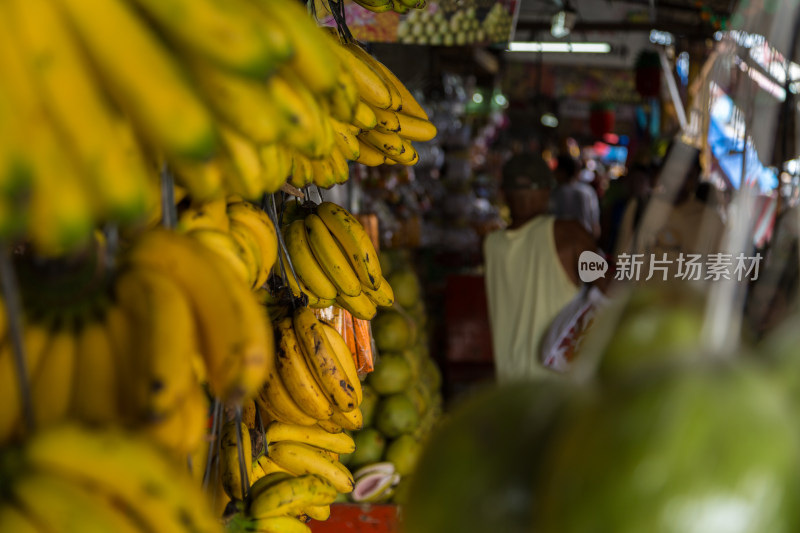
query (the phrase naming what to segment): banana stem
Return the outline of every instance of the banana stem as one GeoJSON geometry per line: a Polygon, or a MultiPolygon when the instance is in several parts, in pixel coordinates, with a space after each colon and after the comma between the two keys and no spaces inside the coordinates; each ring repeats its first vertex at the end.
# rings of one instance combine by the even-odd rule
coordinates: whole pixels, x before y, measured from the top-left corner
{"type": "Polygon", "coordinates": [[[35,422],[25,348],[23,341],[21,315],[22,308],[16,275],[9,253],[9,248],[6,243],[2,243],[2,251],[0,251],[0,288],[4,297],[14,357],[24,422],[27,429],[31,434],[35,429],[35,422]]]}
{"type": "Polygon", "coordinates": [[[161,186],[162,217],[161,222],[162,226],[168,229],[172,229],[176,226],[177,220],[177,216],[174,198],[174,179],[165,162],[160,172],[161,186]]]}
{"type": "Polygon", "coordinates": [[[244,457],[242,422],[242,407],[240,404],[236,406],[235,413],[237,448],[239,463],[241,487],[242,500],[246,499],[249,487],[249,479],[247,466],[245,462],[247,459],[248,463],[253,459],[244,457]]]}
{"type": "Polygon", "coordinates": [[[262,437],[262,444],[264,452],[266,452],[266,446],[267,442],[265,428],[260,412],[260,408],[256,408],[255,412],[255,416],[257,424],[262,437]]]}
{"type": "Polygon", "coordinates": [[[217,437],[219,433],[219,423],[221,419],[221,402],[216,398],[214,398],[212,406],[212,414],[211,435],[212,437],[209,443],[209,452],[207,458],[203,480],[203,487],[204,491],[207,489],[210,478],[211,470],[214,454],[215,445],[217,441],[217,437]]]}

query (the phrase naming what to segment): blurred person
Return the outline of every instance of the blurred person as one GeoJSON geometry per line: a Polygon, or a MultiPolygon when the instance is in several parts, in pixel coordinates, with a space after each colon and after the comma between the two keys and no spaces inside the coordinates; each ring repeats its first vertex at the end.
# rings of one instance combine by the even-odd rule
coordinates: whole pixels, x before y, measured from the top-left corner
{"type": "MultiPolygon", "coordinates": [[[[665,263],[668,267],[667,273],[659,272],[659,278],[675,279],[680,269],[679,259],[694,255],[706,256],[719,252],[724,229],[724,224],[717,210],[700,200],[697,195],[702,170],[699,150],[682,143],[675,143],[670,148],[660,173],[659,189],[653,196],[644,215],[627,248],[635,253],[644,253],[646,262],[653,258],[661,262],[666,257],[665,263]]],[[[649,269],[647,263],[641,272],[647,273],[649,269]]],[[[705,187],[700,187],[701,195],[705,187]]]]}
{"type": "Polygon", "coordinates": [[[557,166],[555,170],[555,174],[558,185],[553,191],[550,200],[550,211],[557,219],[576,220],[596,239],[600,237],[600,213],[598,197],[593,187],[581,180],[578,163],[568,155],[560,155],[557,159],[557,166]]]}
{"type": "Polygon", "coordinates": [[[542,366],[539,356],[542,337],[552,321],[579,293],[578,258],[583,251],[596,249],[595,240],[576,220],[558,220],[547,212],[551,191],[556,185],[554,177],[541,157],[528,153],[510,159],[503,169],[502,189],[513,220],[507,229],[489,234],[484,243],[486,285],[496,373],[498,380],[502,382],[533,377],[551,372],[542,366]]]}
{"type": "Polygon", "coordinates": [[[608,204],[606,210],[609,226],[606,244],[606,249],[614,250],[616,255],[629,250],[633,240],[634,230],[638,227],[648,202],[652,193],[654,176],[657,171],[652,165],[638,163],[633,165],[626,175],[617,180],[621,190],[617,202],[608,204]]]}

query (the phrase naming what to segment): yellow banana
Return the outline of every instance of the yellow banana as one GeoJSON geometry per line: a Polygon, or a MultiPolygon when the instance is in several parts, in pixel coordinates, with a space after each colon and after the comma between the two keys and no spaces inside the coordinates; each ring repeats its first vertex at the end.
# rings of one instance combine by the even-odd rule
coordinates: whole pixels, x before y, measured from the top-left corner
{"type": "Polygon", "coordinates": [[[263,169],[263,180],[266,193],[273,193],[279,190],[286,181],[288,176],[288,171],[284,165],[284,162],[279,152],[282,150],[281,145],[277,143],[271,143],[259,147],[259,152],[263,169]]]}
{"type": "Polygon", "coordinates": [[[330,344],[322,329],[321,324],[311,309],[301,307],[296,310],[293,317],[293,323],[296,334],[310,368],[314,371],[322,387],[326,391],[334,406],[344,411],[350,411],[357,408],[357,400],[354,387],[349,381],[336,354],[330,344]]]}
{"type": "Polygon", "coordinates": [[[319,299],[316,304],[309,304],[310,307],[317,309],[325,309],[332,306],[335,302],[337,300],[333,299],[319,299]]]}
{"type": "Polygon", "coordinates": [[[326,521],[330,518],[331,514],[331,510],[330,505],[325,505],[323,506],[309,506],[302,509],[302,513],[306,515],[310,518],[314,520],[321,521],[326,521]]]}
{"type": "Polygon", "coordinates": [[[329,418],[333,412],[331,404],[326,394],[317,381],[304,356],[293,328],[291,317],[278,322],[278,330],[280,338],[277,354],[277,368],[281,378],[291,396],[300,408],[308,415],[318,420],[329,418]]]}
{"type": "Polygon", "coordinates": [[[387,160],[386,155],[372,146],[371,144],[359,140],[359,156],[355,161],[364,165],[373,167],[384,164],[387,160]]]}
{"type": "Polygon", "coordinates": [[[358,91],[351,73],[342,65],[337,78],[337,83],[329,98],[330,106],[330,112],[332,117],[343,122],[351,122],[355,112],[355,108],[358,101],[358,91]]]}
{"type": "MultiPolygon", "coordinates": [[[[206,441],[209,403],[203,388],[198,385],[193,386],[172,412],[145,425],[143,430],[152,440],[173,453],[178,459],[182,463],[188,454],[196,454],[199,448],[209,448],[206,441]]],[[[194,470],[204,469],[204,463],[195,463],[194,470]]]]}
{"type": "MultiPolygon", "coordinates": [[[[363,398],[363,393],[354,358],[354,354],[350,350],[346,342],[335,328],[324,322],[321,322],[324,332],[335,352],[349,381],[354,386],[358,406],[360,406],[363,398]]],[[[351,453],[332,449],[330,450],[339,453],[351,453]]]]}
{"type": "Polygon", "coordinates": [[[365,285],[362,285],[362,290],[377,307],[392,307],[394,300],[394,294],[392,288],[386,279],[382,277],[381,283],[376,291],[365,285]]]}
{"type": "MultiPolygon", "coordinates": [[[[307,444],[284,441],[268,445],[268,455],[277,463],[296,475],[301,476],[308,474],[314,474],[326,480],[340,493],[348,493],[352,491],[354,484],[352,475],[344,465],[328,456],[325,452],[307,444]]],[[[311,503],[306,501],[305,505],[325,505],[326,501],[311,503]]]]}
{"type": "MultiPolygon", "coordinates": [[[[184,185],[189,191],[193,199],[200,201],[212,199],[221,194],[223,181],[223,166],[218,158],[200,162],[179,158],[170,158],[169,167],[174,173],[176,181],[184,185]]],[[[160,219],[160,204],[157,211],[160,219]]]]}
{"type": "Polygon", "coordinates": [[[136,268],[123,272],[116,282],[117,299],[127,315],[136,333],[131,339],[133,352],[138,358],[136,376],[126,376],[126,379],[135,379],[133,402],[143,410],[142,416],[163,416],[175,409],[182,397],[187,394],[194,381],[191,358],[195,348],[196,329],[192,310],[186,292],[179,287],[169,275],[150,268],[136,268]]]}
{"type": "Polygon", "coordinates": [[[13,503],[5,502],[0,505],[0,531],[4,531],[18,533],[38,533],[42,532],[39,525],[33,521],[19,510],[13,503]]]}
{"type": "Polygon", "coordinates": [[[65,419],[71,407],[71,398],[74,391],[73,381],[75,369],[77,350],[75,326],[70,319],[52,332],[50,340],[44,352],[42,361],[32,381],[32,397],[34,416],[37,427],[47,427],[65,419]]]}
{"type": "Polygon", "coordinates": [[[318,448],[336,453],[352,453],[355,449],[355,445],[353,439],[345,433],[330,433],[317,426],[301,426],[285,424],[280,422],[272,422],[266,429],[266,439],[268,444],[284,441],[301,442],[318,448]]]}
{"type": "MultiPolygon", "coordinates": [[[[336,52],[340,60],[351,73],[355,82],[360,97],[366,102],[375,107],[382,109],[389,109],[392,104],[392,96],[389,88],[384,81],[383,77],[361,58],[350,45],[345,44],[338,46],[330,46],[336,52]]],[[[354,48],[358,45],[352,45],[354,48]]]]}
{"type": "Polygon", "coordinates": [[[270,271],[277,259],[278,243],[274,225],[266,213],[254,205],[247,202],[239,202],[228,205],[228,215],[232,221],[236,221],[247,227],[250,233],[256,241],[261,255],[261,270],[256,287],[262,286],[267,279],[270,271]]]}
{"type": "Polygon", "coordinates": [[[342,433],[343,429],[342,427],[329,420],[320,420],[316,425],[324,430],[329,433],[342,433]]]}
{"type": "Polygon", "coordinates": [[[336,301],[337,304],[348,311],[356,317],[365,320],[371,320],[377,314],[377,310],[376,306],[366,293],[362,292],[357,297],[352,297],[342,294],[338,294],[336,301]]]}
{"type": "Polygon", "coordinates": [[[401,165],[410,166],[414,164],[418,161],[418,155],[410,140],[405,139],[401,139],[402,144],[402,148],[399,154],[391,158],[401,165]]]}
{"type": "Polygon", "coordinates": [[[329,505],[336,497],[336,490],[333,485],[321,477],[313,475],[298,475],[284,477],[264,488],[254,487],[256,494],[250,501],[249,514],[252,518],[260,519],[294,514],[304,507],[316,505],[329,505]]]}
{"type": "Polygon", "coordinates": [[[289,180],[290,184],[298,188],[301,188],[313,182],[313,174],[310,161],[306,156],[296,151],[292,155],[292,169],[291,176],[289,180]]]}
{"type": "Polygon", "coordinates": [[[335,171],[337,184],[345,183],[349,178],[349,166],[346,158],[337,146],[332,152],[331,159],[335,171]]]}
{"type": "Polygon", "coordinates": [[[430,120],[426,113],[403,83],[399,80],[393,72],[380,62],[376,62],[376,66],[382,71],[385,80],[388,80],[397,90],[400,94],[402,102],[400,111],[405,114],[426,121],[430,120]]]}
{"type": "Polygon", "coordinates": [[[265,382],[256,399],[259,406],[267,412],[275,414],[274,418],[290,423],[305,425],[313,425],[316,421],[316,419],[306,414],[297,404],[289,392],[286,386],[280,377],[276,364],[276,357],[272,356],[268,362],[265,382]]]}
{"type": "Polygon", "coordinates": [[[165,46],[124,0],[60,0],[59,5],[63,7],[73,25],[79,33],[87,51],[114,95],[147,136],[168,154],[184,156],[193,159],[201,159],[211,155],[215,145],[215,134],[211,117],[165,46]]]}
{"type": "Polygon", "coordinates": [[[317,209],[317,215],[320,217],[346,253],[352,264],[362,284],[376,290],[381,284],[382,277],[380,265],[377,254],[370,238],[361,224],[345,209],[331,202],[322,202],[317,209]]]}
{"type": "Polygon", "coordinates": [[[230,158],[230,166],[232,171],[225,175],[229,184],[228,190],[241,195],[246,199],[259,199],[265,190],[265,185],[262,179],[263,170],[261,164],[261,159],[257,148],[250,140],[231,129],[224,127],[220,127],[221,138],[226,149],[224,155],[230,158]]]}
{"type": "Polygon", "coordinates": [[[205,246],[228,264],[242,282],[251,285],[254,281],[253,276],[257,275],[257,267],[254,258],[249,250],[245,249],[241,242],[236,240],[231,233],[227,233],[217,229],[194,229],[187,234],[205,246]]]}
{"type": "Polygon", "coordinates": [[[87,533],[106,533],[112,531],[122,533],[136,533],[140,531],[133,521],[109,502],[103,494],[93,493],[77,484],[70,482],[51,473],[34,472],[24,476],[13,484],[14,498],[36,522],[49,531],[79,531],[87,533]]]}
{"type": "Polygon", "coordinates": [[[324,271],[317,261],[312,252],[303,220],[296,220],[287,227],[284,233],[288,254],[296,273],[305,286],[320,298],[331,299],[336,297],[337,289],[327,277],[324,271]]]}
{"type": "Polygon", "coordinates": [[[287,64],[309,89],[315,94],[320,95],[330,93],[336,85],[339,69],[339,65],[328,44],[325,33],[319,29],[309,16],[304,7],[284,0],[259,0],[259,4],[263,7],[268,17],[273,19],[278,25],[286,31],[294,52],[287,64]]]}
{"type": "Polygon", "coordinates": [[[265,278],[263,274],[263,265],[264,259],[262,255],[261,249],[255,236],[251,233],[247,227],[237,220],[231,220],[230,236],[239,244],[240,250],[248,265],[249,274],[246,282],[251,288],[256,289],[261,287],[265,278]]]}
{"type": "Polygon", "coordinates": [[[346,413],[335,409],[330,421],[338,426],[340,426],[344,429],[356,431],[363,427],[363,415],[359,407],[356,409],[346,413]]]}
{"type": "Polygon", "coordinates": [[[272,143],[282,139],[289,124],[285,122],[277,104],[266,86],[257,80],[245,79],[223,69],[201,61],[194,61],[189,64],[201,90],[216,113],[230,126],[256,143],[263,144],[272,143]]]}
{"type": "Polygon", "coordinates": [[[372,108],[363,101],[359,100],[355,109],[355,113],[352,124],[363,131],[371,130],[377,126],[377,117],[372,108]]]}
{"type": "Polygon", "coordinates": [[[340,122],[333,118],[329,118],[335,133],[335,138],[337,146],[344,156],[350,160],[357,160],[359,156],[359,144],[358,139],[349,129],[346,124],[340,122]]]}
{"type": "Polygon", "coordinates": [[[45,104],[53,119],[63,130],[69,145],[74,148],[84,169],[82,174],[98,203],[96,210],[102,215],[130,222],[144,215],[148,199],[147,172],[129,125],[110,105],[64,18],[55,6],[45,0],[16,0],[9,5],[13,25],[18,31],[21,52],[27,56],[45,104]]]}
{"type": "Polygon", "coordinates": [[[124,419],[131,419],[138,416],[141,407],[133,401],[135,395],[134,390],[135,380],[131,378],[138,372],[139,362],[139,354],[134,354],[132,348],[134,332],[128,317],[118,303],[114,303],[105,312],[105,323],[109,340],[115,358],[115,362],[120,378],[117,383],[118,389],[118,409],[124,419]]]}
{"type": "Polygon", "coordinates": [[[372,108],[377,120],[376,129],[381,132],[386,133],[395,133],[399,132],[401,128],[398,113],[391,110],[384,110],[376,108],[372,108]]]}
{"type": "Polygon", "coordinates": [[[289,72],[284,70],[270,77],[266,82],[267,87],[275,101],[284,120],[293,126],[287,129],[284,142],[309,157],[320,157],[328,155],[332,146],[326,146],[325,133],[322,127],[325,117],[317,102],[306,87],[295,77],[289,72]]]}
{"type": "Polygon", "coordinates": [[[228,0],[221,2],[210,0],[135,0],[136,4],[157,22],[161,28],[187,48],[200,54],[224,67],[245,75],[259,78],[268,75],[282,62],[290,57],[291,48],[284,34],[270,35],[282,30],[275,24],[267,24],[260,12],[243,0],[228,0]],[[283,46],[275,46],[275,38],[285,41],[283,46]]]}
{"type": "Polygon", "coordinates": [[[92,423],[111,423],[118,418],[118,382],[121,376],[109,335],[104,321],[96,320],[85,324],[78,335],[77,346],[77,357],[75,371],[74,411],[80,419],[92,423]]]}
{"type": "Polygon", "coordinates": [[[402,107],[402,97],[398,89],[393,82],[385,73],[388,69],[374,57],[368,53],[355,42],[351,42],[344,45],[350,52],[365,64],[370,66],[374,72],[378,75],[387,87],[390,93],[391,101],[389,109],[396,111],[400,111],[402,107]]]}
{"type": "Polygon", "coordinates": [[[142,236],[129,252],[129,260],[132,264],[156,269],[171,276],[189,298],[197,322],[201,351],[208,367],[208,375],[213,393],[229,400],[250,398],[263,382],[265,365],[274,355],[271,328],[267,328],[261,307],[246,286],[238,280],[233,272],[212,253],[186,236],[162,230],[152,230],[142,236]]]}
{"type": "Polygon", "coordinates": [[[398,132],[402,138],[412,141],[419,141],[424,142],[432,139],[437,135],[437,130],[434,124],[426,120],[402,113],[397,113],[398,123],[399,128],[398,132]]]}
{"type": "Polygon", "coordinates": [[[312,171],[312,179],[315,185],[320,188],[328,189],[336,184],[336,177],[335,170],[329,158],[325,159],[311,161],[312,171]]]}
{"type": "Polygon", "coordinates": [[[222,231],[226,233],[229,229],[226,217],[225,229],[221,228],[219,222],[202,206],[191,206],[181,212],[178,218],[177,227],[180,231],[189,232],[198,229],[204,229],[222,231]]]}
{"type": "MultiPolygon", "coordinates": [[[[221,441],[220,458],[222,465],[222,483],[225,491],[231,498],[241,500],[245,497],[242,492],[242,477],[240,468],[239,453],[237,442],[237,425],[234,420],[224,423],[221,434],[221,441]]],[[[252,463],[250,434],[245,424],[239,424],[242,433],[242,449],[248,485],[250,484],[251,470],[252,463]]]]}
{"type": "Polygon", "coordinates": [[[355,296],[361,293],[361,284],[348,259],[327,227],[320,217],[314,214],[310,214],[304,220],[308,241],[315,258],[329,279],[336,287],[339,293],[351,296],[355,296]]]}
{"type": "MultiPolygon", "coordinates": [[[[148,529],[154,531],[194,531],[198,533],[221,533],[221,526],[207,505],[198,505],[205,497],[188,473],[175,468],[172,462],[141,436],[113,428],[94,430],[68,424],[37,434],[23,450],[23,457],[34,470],[40,470],[90,485],[109,497],[122,503],[148,529]]],[[[86,531],[79,527],[74,531],[86,531]]],[[[105,531],[119,531],[113,528],[105,531]]]]}
{"type": "Polygon", "coordinates": [[[257,460],[258,463],[265,476],[278,472],[289,473],[289,472],[278,465],[267,456],[265,455],[260,455],[257,460]]]}
{"type": "Polygon", "coordinates": [[[398,161],[405,151],[403,141],[397,133],[384,133],[373,129],[365,132],[359,135],[359,139],[365,141],[379,151],[383,152],[387,156],[398,161]]]}
{"type": "Polygon", "coordinates": [[[276,516],[272,517],[253,520],[253,525],[255,533],[311,533],[311,528],[297,518],[290,516],[276,516]]]}
{"type": "MultiPolygon", "coordinates": [[[[301,298],[301,294],[304,294],[308,299],[308,305],[313,306],[319,302],[319,298],[304,285],[301,280],[296,280],[290,271],[285,258],[285,254],[281,253],[283,263],[286,274],[286,282],[295,298],[301,298]]],[[[273,272],[277,277],[282,277],[280,266],[277,262],[273,268],[273,272]]]]}
{"type": "Polygon", "coordinates": [[[251,485],[266,475],[263,469],[260,464],[257,460],[253,460],[251,467],[251,477],[248,479],[251,485]]]}
{"type": "MultiPolygon", "coordinates": [[[[15,360],[12,349],[12,344],[7,337],[0,347],[0,443],[6,443],[20,422],[22,410],[19,385],[15,360]]],[[[36,322],[24,323],[23,334],[23,340],[28,377],[29,381],[37,374],[44,357],[44,353],[50,341],[50,330],[45,326],[36,322]]]]}

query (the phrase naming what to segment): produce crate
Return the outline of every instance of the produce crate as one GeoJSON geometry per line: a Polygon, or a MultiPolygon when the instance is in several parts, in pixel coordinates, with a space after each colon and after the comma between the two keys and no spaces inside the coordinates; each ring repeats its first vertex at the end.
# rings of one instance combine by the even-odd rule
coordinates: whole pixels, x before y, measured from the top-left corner
{"type": "Polygon", "coordinates": [[[331,508],[331,516],[327,521],[323,522],[312,521],[309,525],[314,533],[394,533],[399,532],[399,509],[398,505],[384,504],[377,505],[363,504],[333,504],[331,508]]]}

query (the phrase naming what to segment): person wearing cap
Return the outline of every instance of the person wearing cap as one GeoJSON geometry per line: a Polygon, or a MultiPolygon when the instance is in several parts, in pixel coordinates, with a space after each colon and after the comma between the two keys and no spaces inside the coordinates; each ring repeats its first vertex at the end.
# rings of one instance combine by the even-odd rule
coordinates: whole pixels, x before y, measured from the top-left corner
{"type": "Polygon", "coordinates": [[[498,381],[504,382],[535,377],[550,373],[540,362],[539,353],[541,341],[545,331],[556,316],[579,293],[578,258],[584,250],[597,250],[594,239],[577,220],[558,220],[548,213],[550,194],[556,183],[553,174],[538,154],[524,153],[512,157],[503,168],[502,189],[513,220],[508,228],[489,234],[484,241],[485,275],[496,374],[498,381]]]}

